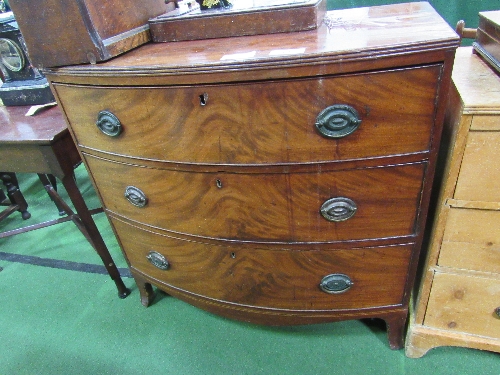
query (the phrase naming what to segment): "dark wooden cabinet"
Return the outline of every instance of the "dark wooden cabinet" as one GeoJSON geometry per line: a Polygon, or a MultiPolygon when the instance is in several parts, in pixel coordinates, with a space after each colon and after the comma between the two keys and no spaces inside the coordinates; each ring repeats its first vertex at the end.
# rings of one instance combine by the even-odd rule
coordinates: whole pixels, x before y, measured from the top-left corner
{"type": "Polygon", "coordinates": [[[153,285],[200,308],[229,317],[264,324],[299,324],[374,317],[387,321],[391,348],[402,348],[403,331],[427,214],[450,77],[458,36],[426,2],[328,12],[324,23],[316,30],[292,33],[165,43],[150,43],[104,63],[47,69],[47,73],[141,292],[143,305],[152,303],[153,285]]]}
{"type": "Polygon", "coordinates": [[[163,0],[77,0],[73,1],[61,0],[10,0],[9,3],[13,11],[27,46],[31,64],[40,68],[104,61],[146,43],[151,39],[148,20],[162,14],[172,6],[163,0]]]}

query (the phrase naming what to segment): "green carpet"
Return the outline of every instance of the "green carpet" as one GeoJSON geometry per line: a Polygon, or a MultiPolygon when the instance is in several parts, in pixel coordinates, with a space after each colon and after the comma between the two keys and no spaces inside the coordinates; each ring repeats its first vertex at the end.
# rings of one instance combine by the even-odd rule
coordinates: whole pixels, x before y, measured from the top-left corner
{"type": "MultiPolygon", "coordinates": [[[[444,347],[433,349],[421,359],[406,359],[403,350],[393,351],[389,349],[385,329],[378,321],[351,321],[307,326],[272,328],[231,321],[207,313],[161,293],[147,310],[140,304],[138,291],[132,279],[124,276],[125,283],[133,292],[125,299],[120,301],[114,284],[106,274],[59,268],[63,265],[101,265],[99,257],[73,224],[69,222],[0,240],[0,375],[143,374],[209,375],[214,374],[287,374],[336,374],[340,375],[399,374],[423,375],[460,374],[500,375],[499,354],[463,348],[444,347]]],[[[459,19],[465,19],[468,27],[477,27],[477,11],[499,8],[497,0],[436,0],[430,2],[453,27],[459,19]]],[[[58,218],[57,211],[35,176],[20,174],[19,179],[32,214],[29,224],[58,218]]],[[[118,266],[125,269],[126,263],[103,213],[93,216],[118,266]]],[[[77,168],[77,181],[90,208],[98,207],[99,203],[84,167],[77,168]]],[[[328,0],[328,9],[395,3],[399,1],[365,0],[328,0]]],[[[16,212],[0,224],[0,231],[12,229],[24,224],[16,212]]]]}

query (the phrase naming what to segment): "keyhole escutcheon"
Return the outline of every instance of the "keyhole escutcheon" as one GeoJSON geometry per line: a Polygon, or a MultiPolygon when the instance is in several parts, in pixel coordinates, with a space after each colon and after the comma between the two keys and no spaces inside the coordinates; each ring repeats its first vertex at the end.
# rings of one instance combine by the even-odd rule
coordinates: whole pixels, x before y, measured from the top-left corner
{"type": "Polygon", "coordinates": [[[207,105],[208,99],[208,94],[206,93],[204,93],[199,96],[200,100],[200,105],[203,106],[207,105]]]}

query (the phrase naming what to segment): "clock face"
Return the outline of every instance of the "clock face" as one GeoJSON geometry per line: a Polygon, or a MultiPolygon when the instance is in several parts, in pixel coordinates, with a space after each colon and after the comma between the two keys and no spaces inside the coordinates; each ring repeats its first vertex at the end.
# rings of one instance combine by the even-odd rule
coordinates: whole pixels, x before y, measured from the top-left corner
{"type": "Polygon", "coordinates": [[[18,44],[11,40],[6,38],[0,38],[0,61],[8,70],[16,72],[22,70],[25,64],[24,56],[22,51],[18,44]]]}

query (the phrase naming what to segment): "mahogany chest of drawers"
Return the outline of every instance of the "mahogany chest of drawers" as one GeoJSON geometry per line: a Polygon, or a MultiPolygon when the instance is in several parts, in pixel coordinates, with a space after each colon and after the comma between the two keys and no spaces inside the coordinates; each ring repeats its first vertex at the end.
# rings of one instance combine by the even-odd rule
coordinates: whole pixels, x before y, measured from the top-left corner
{"type": "Polygon", "coordinates": [[[500,77],[491,67],[468,47],[463,47],[458,50],[453,73],[453,82],[445,124],[445,135],[449,148],[443,179],[424,277],[414,318],[411,322],[406,345],[406,354],[410,357],[420,357],[432,348],[446,345],[467,347],[500,352],[500,253],[499,249],[500,191],[498,184],[500,177],[500,77]]]}
{"type": "Polygon", "coordinates": [[[384,319],[388,324],[390,346],[401,348],[410,292],[420,249],[444,114],[444,106],[458,37],[426,2],[328,12],[324,23],[315,31],[145,45],[102,64],[53,68],[46,71],[141,292],[142,303],[147,306],[153,300],[153,285],[202,309],[228,317],[261,324],[304,324],[371,317],[384,319]]]}

